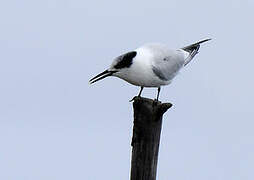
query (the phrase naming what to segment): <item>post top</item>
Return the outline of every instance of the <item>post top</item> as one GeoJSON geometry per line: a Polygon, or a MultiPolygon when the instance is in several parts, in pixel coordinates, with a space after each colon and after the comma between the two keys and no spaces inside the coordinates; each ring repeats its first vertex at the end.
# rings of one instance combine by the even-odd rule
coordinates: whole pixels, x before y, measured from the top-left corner
{"type": "Polygon", "coordinates": [[[167,110],[173,106],[171,103],[161,103],[161,101],[159,101],[143,97],[140,97],[136,96],[131,100],[134,101],[133,104],[134,107],[141,106],[141,105],[147,107],[148,109],[152,109],[158,112],[158,113],[162,113],[162,114],[166,112],[167,110]]]}

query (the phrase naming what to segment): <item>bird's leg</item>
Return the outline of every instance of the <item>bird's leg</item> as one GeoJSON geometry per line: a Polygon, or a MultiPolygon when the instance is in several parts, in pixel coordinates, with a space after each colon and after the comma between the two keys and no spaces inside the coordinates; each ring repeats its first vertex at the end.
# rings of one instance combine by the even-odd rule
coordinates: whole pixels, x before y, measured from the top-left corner
{"type": "Polygon", "coordinates": [[[158,87],[158,91],[156,100],[158,101],[159,97],[160,89],[162,88],[158,87]]]}
{"type": "Polygon", "coordinates": [[[141,86],[141,88],[139,92],[138,96],[133,97],[129,102],[130,102],[134,101],[136,97],[140,97],[144,87],[141,86]]]}
{"type": "Polygon", "coordinates": [[[144,87],[141,86],[140,93],[139,91],[138,97],[140,97],[144,87]]]}

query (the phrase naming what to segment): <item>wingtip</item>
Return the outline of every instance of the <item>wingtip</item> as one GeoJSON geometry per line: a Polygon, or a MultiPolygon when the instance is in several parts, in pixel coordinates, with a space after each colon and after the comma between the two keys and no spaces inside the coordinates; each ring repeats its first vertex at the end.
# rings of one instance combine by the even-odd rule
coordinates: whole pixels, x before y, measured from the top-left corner
{"type": "Polygon", "coordinates": [[[202,40],[197,43],[198,44],[199,44],[212,40],[212,38],[208,38],[203,40],[202,40]]]}

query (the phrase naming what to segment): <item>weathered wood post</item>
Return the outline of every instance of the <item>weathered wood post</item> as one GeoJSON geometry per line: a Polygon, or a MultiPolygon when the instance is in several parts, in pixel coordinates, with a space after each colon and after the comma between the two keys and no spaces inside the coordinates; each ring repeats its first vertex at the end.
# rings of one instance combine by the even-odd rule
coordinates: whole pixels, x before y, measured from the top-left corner
{"type": "Polygon", "coordinates": [[[161,130],[162,122],[162,117],[165,112],[173,105],[169,103],[162,103],[145,98],[139,97],[135,97],[133,102],[134,114],[134,121],[132,142],[131,144],[133,148],[132,151],[131,169],[131,173],[130,180],[156,180],[156,176],[158,155],[160,139],[161,130]]]}

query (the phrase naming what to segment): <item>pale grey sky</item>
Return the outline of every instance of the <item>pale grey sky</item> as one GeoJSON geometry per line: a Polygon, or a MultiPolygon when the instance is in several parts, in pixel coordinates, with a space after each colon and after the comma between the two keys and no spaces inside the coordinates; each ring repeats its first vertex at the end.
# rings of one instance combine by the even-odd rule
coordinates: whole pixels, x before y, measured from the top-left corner
{"type": "MultiPolygon", "coordinates": [[[[129,180],[132,127],[132,104],[127,101],[137,94],[140,88],[132,86],[117,78],[108,78],[91,86],[87,83],[91,77],[109,66],[113,58],[124,52],[131,50],[147,42],[162,42],[173,48],[183,47],[204,38],[212,38],[213,40],[203,45],[195,59],[178,75],[171,85],[162,88],[160,99],[164,102],[170,102],[175,105],[164,116],[158,167],[158,179],[163,180],[171,179],[184,180],[225,180],[254,179],[253,169],[254,165],[254,122],[253,101],[254,103],[253,62],[254,0],[239,0],[187,1],[181,0],[159,1],[112,1],[51,0],[45,1],[19,0],[0,1],[0,144],[0,179],[17,180],[53,180],[85,179],[92,180],[102,179],[129,180]]],[[[156,97],[157,89],[145,89],[143,95],[152,98],[156,97]]]]}

